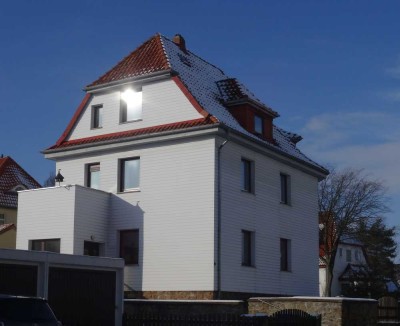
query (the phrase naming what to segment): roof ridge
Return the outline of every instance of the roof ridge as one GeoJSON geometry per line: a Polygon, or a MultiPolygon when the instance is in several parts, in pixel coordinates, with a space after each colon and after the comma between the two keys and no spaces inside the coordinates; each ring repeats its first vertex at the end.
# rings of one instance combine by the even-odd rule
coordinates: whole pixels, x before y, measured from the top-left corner
{"type": "MultiPolygon", "coordinates": [[[[105,73],[99,77],[93,82],[86,86],[86,88],[91,88],[89,87],[105,84],[115,80],[107,80],[107,77],[113,79],[113,73],[120,68],[123,68],[125,62],[129,60],[135,53],[140,53],[141,50],[149,50],[145,48],[154,40],[157,42],[163,51],[165,62],[163,62],[163,65],[167,64],[167,65],[171,70],[171,65],[167,57],[165,49],[161,41],[161,33],[157,33],[150,37],[127,55],[120,60],[110,69],[105,73]]],[[[125,76],[121,77],[116,77],[115,81],[120,80],[131,77],[132,76],[125,76]]]]}

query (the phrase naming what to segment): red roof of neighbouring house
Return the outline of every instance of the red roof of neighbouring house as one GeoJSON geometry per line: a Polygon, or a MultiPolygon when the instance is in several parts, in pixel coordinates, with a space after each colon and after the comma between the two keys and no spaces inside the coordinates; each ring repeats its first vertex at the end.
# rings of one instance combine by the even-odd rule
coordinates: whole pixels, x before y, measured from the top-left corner
{"type": "Polygon", "coordinates": [[[17,208],[17,193],[14,187],[21,186],[26,189],[32,189],[39,188],[42,186],[31,176],[18,164],[10,157],[0,158],[0,206],[3,207],[13,208],[17,208]]]}
{"type": "MultiPolygon", "coordinates": [[[[94,90],[116,84],[129,82],[138,79],[142,79],[163,73],[168,74],[202,116],[219,123],[263,144],[268,148],[303,162],[327,175],[328,171],[304,155],[295,145],[302,138],[295,134],[285,131],[274,125],[273,130],[273,142],[265,141],[242,127],[229,111],[226,105],[227,101],[241,99],[248,99],[274,116],[279,115],[262,102],[242,84],[238,80],[227,75],[219,68],[211,64],[190,51],[181,43],[177,43],[176,39],[172,40],[157,33],[119,62],[107,72],[86,87],[86,91],[90,92],[94,90]]],[[[44,153],[61,148],[104,141],[108,141],[110,137],[116,137],[121,140],[125,137],[133,137],[138,132],[134,130],[130,133],[118,133],[94,137],[89,137],[73,141],[68,138],[88,104],[90,99],[89,93],[78,108],[73,118],[56,144],[47,149],[44,153]]],[[[190,128],[193,126],[184,122],[176,121],[176,128],[190,128]]],[[[158,132],[163,126],[157,126],[146,129],[146,133],[158,132]]],[[[184,40],[180,35],[177,39],[184,40]]]]}
{"type": "Polygon", "coordinates": [[[12,229],[16,229],[16,228],[15,224],[11,223],[7,224],[4,224],[0,225],[0,234],[4,233],[12,229]]]}

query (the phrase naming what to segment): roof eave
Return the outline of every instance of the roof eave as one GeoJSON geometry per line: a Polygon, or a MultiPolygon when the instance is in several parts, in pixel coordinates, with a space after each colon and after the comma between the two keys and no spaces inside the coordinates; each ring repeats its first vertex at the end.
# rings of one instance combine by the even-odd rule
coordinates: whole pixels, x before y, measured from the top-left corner
{"type": "Polygon", "coordinates": [[[300,159],[281,150],[273,146],[272,144],[270,145],[265,141],[251,137],[243,133],[232,128],[221,123],[221,127],[227,130],[231,133],[236,134],[248,140],[252,141],[265,148],[266,147],[273,152],[281,155],[287,158],[289,158],[295,161],[296,163],[304,165],[308,168],[313,170],[317,173],[318,181],[320,181],[324,179],[328,174],[329,176],[329,171],[324,168],[312,164],[300,159]]]}
{"type": "Polygon", "coordinates": [[[163,70],[142,75],[130,77],[113,81],[106,83],[99,84],[91,86],[86,86],[83,90],[90,93],[93,92],[123,85],[128,84],[135,82],[149,82],[156,81],[171,77],[173,75],[177,73],[171,69],[163,70]]]}
{"type": "Polygon", "coordinates": [[[213,123],[213,124],[197,126],[186,128],[179,129],[175,130],[164,131],[146,134],[115,139],[101,141],[83,144],[75,145],[67,147],[63,147],[52,149],[46,149],[40,152],[43,154],[52,154],[79,149],[91,147],[95,147],[99,146],[112,144],[117,143],[128,142],[134,140],[138,140],[148,138],[177,134],[187,132],[210,129],[218,127],[220,123],[213,123]]]}

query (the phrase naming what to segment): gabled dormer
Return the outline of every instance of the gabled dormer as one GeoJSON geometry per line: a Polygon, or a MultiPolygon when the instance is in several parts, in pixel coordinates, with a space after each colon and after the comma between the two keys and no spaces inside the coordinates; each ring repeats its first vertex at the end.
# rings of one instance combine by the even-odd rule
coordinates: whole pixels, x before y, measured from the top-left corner
{"type": "Polygon", "coordinates": [[[279,114],[261,102],[248,90],[234,78],[221,80],[216,82],[220,93],[222,102],[243,128],[249,132],[256,135],[262,139],[270,142],[274,142],[273,131],[273,119],[279,116],[279,114]]]}

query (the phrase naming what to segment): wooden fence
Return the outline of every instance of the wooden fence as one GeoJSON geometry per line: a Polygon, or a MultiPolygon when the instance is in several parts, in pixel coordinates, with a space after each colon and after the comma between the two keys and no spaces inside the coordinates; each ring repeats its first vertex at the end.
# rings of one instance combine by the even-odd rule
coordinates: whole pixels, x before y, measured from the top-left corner
{"type": "Polygon", "coordinates": [[[387,297],[383,297],[378,300],[378,322],[382,323],[387,322],[393,323],[395,322],[399,322],[400,320],[400,308],[399,303],[397,299],[392,297],[386,296],[387,297]]]}
{"type": "Polygon", "coordinates": [[[166,315],[142,313],[130,314],[125,314],[123,320],[123,325],[126,326],[169,326],[175,325],[179,326],[183,325],[204,326],[211,326],[215,325],[226,326],[277,326],[281,325],[296,326],[321,326],[321,315],[313,316],[299,310],[290,309],[280,311],[270,316],[262,315],[248,315],[226,314],[207,314],[185,315],[166,315]]]}

